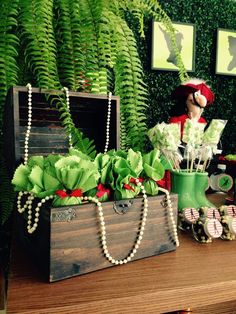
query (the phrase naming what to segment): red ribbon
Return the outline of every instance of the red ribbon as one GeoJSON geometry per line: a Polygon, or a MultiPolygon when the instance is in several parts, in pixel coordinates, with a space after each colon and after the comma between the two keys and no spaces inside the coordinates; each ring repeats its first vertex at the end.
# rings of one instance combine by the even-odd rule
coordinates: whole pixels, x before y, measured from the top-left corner
{"type": "Polygon", "coordinates": [[[78,189],[76,189],[74,190],[70,193],[71,198],[72,197],[82,197],[83,195],[82,190],[78,189]]]}
{"type": "Polygon", "coordinates": [[[127,190],[133,190],[131,191],[135,192],[134,188],[128,184],[124,184],[123,187],[127,190]]]}
{"type": "MultiPolygon", "coordinates": [[[[131,183],[133,183],[137,184],[136,181],[138,179],[132,178],[128,181],[131,183]]],[[[143,178],[139,177],[141,178],[138,178],[139,182],[143,182],[143,178]]]]}
{"type": "Polygon", "coordinates": [[[166,183],[164,179],[163,179],[156,181],[157,182],[155,183],[161,187],[165,188],[166,183]]]}
{"type": "Polygon", "coordinates": [[[106,193],[107,193],[109,198],[110,194],[110,191],[107,187],[106,189],[102,183],[99,183],[97,187],[97,191],[98,191],[96,194],[96,195],[99,199],[101,197],[106,193]]]}
{"type": "Polygon", "coordinates": [[[64,190],[58,190],[54,193],[57,195],[61,198],[64,199],[62,198],[69,197],[82,197],[83,195],[82,190],[78,189],[73,190],[71,193],[68,193],[64,190]]]}

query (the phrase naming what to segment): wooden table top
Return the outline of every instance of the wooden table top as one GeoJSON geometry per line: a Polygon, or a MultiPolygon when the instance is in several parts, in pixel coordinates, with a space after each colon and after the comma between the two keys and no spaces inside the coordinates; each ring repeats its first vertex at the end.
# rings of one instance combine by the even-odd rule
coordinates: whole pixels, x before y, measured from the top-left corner
{"type": "Polygon", "coordinates": [[[132,262],[125,265],[111,267],[107,269],[49,284],[45,282],[39,272],[18,248],[13,251],[11,276],[9,281],[8,300],[8,313],[34,314],[51,313],[81,313],[162,313],[188,307],[197,307],[236,300],[236,241],[229,242],[218,239],[209,244],[199,244],[188,234],[180,235],[180,246],[176,251],[132,262]]]}
{"type": "MultiPolygon", "coordinates": [[[[157,314],[181,309],[189,307],[199,309],[196,313],[212,313],[216,314],[231,313],[236,313],[236,241],[224,241],[218,238],[209,244],[201,244],[195,241],[190,234],[179,233],[180,247],[175,251],[129,263],[125,265],[117,266],[53,283],[46,283],[36,267],[17,246],[12,249],[12,264],[8,292],[8,314],[52,314],[61,313],[65,314],[102,313],[130,313],[153,313],[157,314]],[[214,304],[224,303],[223,307],[217,306],[218,311],[215,310],[214,304]],[[234,310],[227,311],[226,307],[234,310]]],[[[222,203],[222,195],[217,195],[208,198],[218,204],[222,203]]]]}

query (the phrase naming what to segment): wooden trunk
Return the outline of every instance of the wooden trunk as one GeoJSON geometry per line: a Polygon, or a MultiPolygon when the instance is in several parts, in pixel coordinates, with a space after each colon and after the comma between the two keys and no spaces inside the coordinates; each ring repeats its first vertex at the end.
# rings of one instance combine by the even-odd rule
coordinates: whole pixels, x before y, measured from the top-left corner
{"type": "MultiPolygon", "coordinates": [[[[101,244],[97,209],[94,204],[88,203],[82,205],[56,208],[42,209],[39,225],[36,231],[31,235],[27,233],[27,220],[23,218],[22,214],[18,214],[18,236],[25,249],[29,252],[29,256],[33,256],[40,267],[46,275],[47,280],[51,282],[78,275],[113,266],[103,255],[101,244]]],[[[140,220],[142,216],[142,198],[138,198],[116,202],[107,202],[103,203],[104,218],[105,219],[107,234],[107,244],[109,252],[115,259],[125,259],[133,247],[136,239],[140,224],[140,220]]],[[[132,260],[136,260],[170,251],[175,250],[176,246],[173,238],[173,231],[168,214],[167,209],[162,206],[163,195],[153,197],[148,197],[149,207],[146,225],[142,241],[136,254],[132,260]]],[[[177,221],[177,196],[172,193],[171,198],[173,203],[174,215],[177,221]]]]}
{"type": "MultiPolygon", "coordinates": [[[[29,142],[29,156],[35,155],[62,154],[68,151],[68,139],[62,126],[59,117],[60,115],[57,109],[50,103],[50,98],[47,102],[45,95],[51,95],[51,97],[63,93],[60,91],[46,90],[42,90],[38,88],[32,88],[32,124],[29,142]]],[[[28,91],[26,87],[16,86],[9,91],[5,107],[4,124],[4,151],[9,171],[12,174],[16,166],[22,159],[24,152],[24,143],[27,124],[28,112],[28,91]]],[[[106,136],[106,123],[108,107],[108,97],[105,95],[99,95],[77,92],[70,92],[70,110],[75,126],[79,128],[87,138],[93,139],[98,152],[104,152],[106,136]]],[[[118,96],[112,96],[111,102],[110,137],[109,149],[119,149],[119,121],[120,101],[118,96]]]]}

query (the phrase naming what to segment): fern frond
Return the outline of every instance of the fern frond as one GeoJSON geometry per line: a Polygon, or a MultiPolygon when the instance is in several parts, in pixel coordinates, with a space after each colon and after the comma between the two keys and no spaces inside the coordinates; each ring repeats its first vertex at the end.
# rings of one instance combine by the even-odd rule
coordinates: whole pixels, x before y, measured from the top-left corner
{"type": "MultiPolygon", "coordinates": [[[[130,147],[134,149],[143,151],[145,146],[147,126],[146,125],[146,114],[145,116],[146,107],[147,89],[143,81],[143,74],[142,67],[137,50],[136,42],[133,34],[125,21],[118,16],[116,16],[112,13],[110,13],[111,24],[116,25],[116,34],[114,30],[114,36],[116,36],[117,45],[116,46],[116,53],[118,57],[114,66],[115,80],[115,93],[121,97],[121,123],[122,121],[121,132],[125,129],[126,141],[123,145],[130,147]]],[[[124,140],[124,133],[120,135],[124,140]]]]}
{"type": "Polygon", "coordinates": [[[58,89],[60,86],[57,69],[56,56],[57,51],[53,27],[53,0],[20,0],[20,13],[19,17],[21,37],[25,48],[25,59],[31,70],[36,78],[37,86],[47,89],[58,89]]]}
{"type": "MultiPolygon", "coordinates": [[[[102,32],[101,27],[105,21],[102,18],[102,14],[107,1],[101,0],[86,0],[81,2],[81,21],[82,25],[81,30],[81,41],[85,57],[83,71],[85,73],[85,77],[88,81],[90,85],[90,91],[94,93],[107,94],[107,77],[106,60],[104,63],[104,45],[108,44],[102,36],[102,32]]],[[[105,31],[103,34],[105,35],[105,31]]]]}
{"type": "Polygon", "coordinates": [[[83,66],[84,58],[82,51],[80,29],[81,25],[80,10],[80,2],[75,0],[76,1],[64,0],[55,0],[55,14],[56,18],[55,29],[57,41],[58,57],[58,69],[61,82],[63,86],[67,86],[71,90],[75,91],[83,89],[84,83],[83,81],[84,79],[82,71],[83,66]]]}
{"type": "Polygon", "coordinates": [[[0,136],[2,132],[3,111],[6,95],[8,90],[11,86],[16,84],[18,75],[18,69],[16,59],[18,53],[17,50],[19,42],[15,34],[15,30],[17,25],[18,4],[19,0],[14,0],[10,1],[6,0],[2,0],[0,8],[0,136]]]}
{"type": "Polygon", "coordinates": [[[100,49],[101,43],[104,47],[104,41],[101,41],[99,36],[100,30],[101,11],[103,6],[102,0],[98,1],[87,0],[83,1],[77,0],[73,1],[69,0],[55,0],[57,17],[56,28],[58,47],[58,64],[61,81],[66,86],[75,91],[84,91],[103,94],[107,92],[107,71],[102,56],[102,49],[100,49]]]}

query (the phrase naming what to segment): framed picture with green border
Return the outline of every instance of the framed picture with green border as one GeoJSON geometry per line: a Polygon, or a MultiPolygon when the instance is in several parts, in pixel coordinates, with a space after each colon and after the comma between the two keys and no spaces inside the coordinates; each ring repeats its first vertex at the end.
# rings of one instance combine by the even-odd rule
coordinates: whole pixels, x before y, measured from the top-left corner
{"type": "MultiPolygon", "coordinates": [[[[153,21],[152,34],[152,49],[151,64],[151,68],[157,70],[174,71],[178,71],[176,56],[169,33],[166,30],[163,24],[164,23],[153,21]]],[[[185,67],[186,71],[191,72],[195,71],[195,28],[194,24],[186,23],[179,23],[175,22],[171,23],[176,31],[175,34],[176,43],[185,67]]]]}
{"type": "Polygon", "coordinates": [[[217,39],[216,60],[216,74],[229,75],[236,75],[236,31],[232,30],[223,29],[219,28],[217,31],[217,39]]]}

